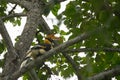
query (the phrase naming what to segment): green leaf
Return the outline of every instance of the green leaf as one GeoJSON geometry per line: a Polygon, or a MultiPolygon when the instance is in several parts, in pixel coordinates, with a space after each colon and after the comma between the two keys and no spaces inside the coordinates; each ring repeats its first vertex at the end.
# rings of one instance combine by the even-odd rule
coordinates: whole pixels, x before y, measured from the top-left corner
{"type": "Polygon", "coordinates": [[[63,78],[69,78],[67,77],[73,76],[73,72],[74,72],[72,68],[73,67],[69,67],[65,69],[62,69],[61,76],[65,77],[63,78]]]}
{"type": "Polygon", "coordinates": [[[36,39],[37,43],[43,43],[43,36],[40,34],[36,34],[37,41],[36,39]]]}
{"type": "Polygon", "coordinates": [[[26,72],[23,76],[23,80],[28,80],[29,78],[28,74],[26,72]]]}
{"type": "Polygon", "coordinates": [[[104,4],[104,0],[98,0],[100,1],[93,0],[89,1],[91,2],[91,6],[92,5],[95,12],[97,14],[100,12],[104,4]]]}
{"type": "Polygon", "coordinates": [[[57,25],[53,25],[53,30],[51,30],[55,33],[59,33],[59,27],[57,25]]]}
{"type": "Polygon", "coordinates": [[[21,18],[11,18],[6,20],[9,21],[14,25],[12,26],[18,26],[16,25],[20,26],[21,24],[21,18]]]}
{"type": "Polygon", "coordinates": [[[5,12],[7,8],[7,4],[6,0],[0,0],[0,15],[1,17],[6,16],[6,13],[5,12]]]}
{"type": "Polygon", "coordinates": [[[110,12],[105,10],[104,10],[100,12],[99,15],[99,20],[104,24],[109,23],[110,19],[112,16],[110,12]]]}
{"type": "Polygon", "coordinates": [[[63,30],[61,30],[60,33],[62,35],[66,35],[66,32],[63,30]]]}
{"type": "Polygon", "coordinates": [[[21,21],[20,20],[22,19],[18,18],[17,18],[16,22],[19,27],[21,25],[21,21]]]}
{"type": "Polygon", "coordinates": [[[52,12],[55,16],[59,15],[57,14],[59,9],[60,9],[60,4],[57,4],[57,6],[56,4],[52,10],[52,12]]]}

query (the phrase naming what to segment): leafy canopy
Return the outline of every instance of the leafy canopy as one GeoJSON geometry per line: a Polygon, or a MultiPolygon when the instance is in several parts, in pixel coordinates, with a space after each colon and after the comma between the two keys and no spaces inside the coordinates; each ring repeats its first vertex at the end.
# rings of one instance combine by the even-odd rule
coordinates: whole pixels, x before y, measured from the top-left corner
{"type": "MultiPolygon", "coordinates": [[[[64,38],[62,39],[67,41],[64,36],[68,36],[68,40],[69,40],[83,33],[84,32],[95,30],[98,28],[102,28],[102,29],[95,33],[89,38],[74,45],[69,47],[68,50],[71,49],[79,49],[83,47],[91,50],[85,51],[84,50],[81,52],[70,52],[68,53],[79,67],[80,67],[80,71],[82,74],[82,75],[84,78],[92,76],[105,70],[110,69],[115,66],[120,64],[120,56],[118,51],[113,51],[113,52],[109,50],[103,50],[107,48],[114,49],[115,49],[120,47],[120,0],[74,0],[76,1],[71,1],[66,5],[66,9],[62,13],[58,14],[59,9],[62,7],[60,4],[57,4],[51,7],[48,6],[45,10],[46,10],[48,14],[45,14],[46,18],[50,11],[51,11],[58,21],[57,25],[54,25],[52,31],[55,33],[59,34],[64,38]],[[67,28],[67,31],[64,30],[64,28],[67,28]],[[61,24],[63,24],[66,26],[61,26],[61,24]],[[92,49],[96,49],[97,50],[92,50],[92,49]]],[[[55,55],[48,59],[46,62],[50,62],[52,64],[56,64],[51,68],[50,68],[53,73],[57,75],[59,74],[60,75],[65,78],[73,76],[75,73],[75,71],[71,65],[65,58],[61,53],[56,55],[55,55]]],[[[8,3],[7,3],[3,0],[1,0],[0,3],[0,17],[2,17],[8,15],[7,11],[6,11],[8,3]]],[[[43,80],[46,80],[46,78],[50,77],[48,71],[44,69],[44,65],[40,70],[36,69],[36,71],[41,79],[41,76],[43,80]]],[[[21,25],[21,18],[19,17],[15,18],[10,18],[4,21],[6,22],[10,21],[14,25],[21,25]]],[[[35,38],[39,41],[42,42],[43,35],[44,31],[43,33],[41,29],[39,26],[38,31],[40,30],[42,32],[35,36],[35,38]]],[[[0,53],[4,52],[6,50],[5,47],[4,43],[1,39],[0,46],[0,53]]],[[[23,80],[25,80],[29,79],[28,75],[26,74],[25,73],[23,80]]],[[[2,68],[4,60],[5,59],[1,60],[0,67],[2,68]]],[[[119,75],[115,78],[119,80],[120,79],[119,75]]],[[[34,45],[35,43],[31,44],[34,45]]]]}

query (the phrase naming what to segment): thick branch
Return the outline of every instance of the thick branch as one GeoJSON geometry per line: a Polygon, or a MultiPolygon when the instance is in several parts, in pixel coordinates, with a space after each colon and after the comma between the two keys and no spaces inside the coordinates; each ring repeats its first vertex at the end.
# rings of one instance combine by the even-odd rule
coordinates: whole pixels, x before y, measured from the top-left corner
{"type": "Polygon", "coordinates": [[[16,44],[15,46],[18,52],[19,52],[20,58],[22,58],[24,53],[26,53],[26,52],[29,48],[34,38],[38,25],[39,19],[41,16],[40,10],[38,9],[32,9],[32,10],[28,12],[27,21],[25,25],[24,29],[19,40],[16,44]]]}
{"type": "MultiPolygon", "coordinates": [[[[2,75],[6,76],[11,75],[11,71],[13,71],[18,67],[15,66],[16,60],[17,62],[16,57],[18,57],[18,56],[14,48],[10,37],[6,29],[2,20],[0,18],[0,32],[4,40],[8,51],[5,56],[5,61],[4,68],[2,74],[2,75]],[[14,68],[9,69],[8,67],[10,66],[14,68]],[[6,72],[7,72],[7,73],[6,74],[6,72]]],[[[2,80],[4,80],[3,78],[2,80]]]]}
{"type": "Polygon", "coordinates": [[[44,60],[55,54],[56,53],[60,52],[69,46],[74,44],[87,38],[91,35],[91,31],[90,33],[84,33],[79,36],[77,36],[77,37],[66,42],[54,48],[47,52],[42,56],[37,58],[36,60],[32,61],[27,65],[20,70],[13,74],[10,78],[10,80],[16,79],[17,78],[27,71],[28,70],[34,67],[34,65],[38,65],[42,63],[44,61],[46,61],[44,60]]]}
{"type": "Polygon", "coordinates": [[[16,53],[16,52],[14,48],[10,37],[6,29],[2,20],[0,18],[0,32],[4,40],[9,54],[12,55],[12,56],[10,60],[12,59],[12,60],[17,57],[15,55],[16,53]]]}
{"type": "MultiPolygon", "coordinates": [[[[32,2],[34,3],[30,6],[32,6],[28,13],[27,17],[27,21],[25,25],[24,29],[19,40],[16,44],[15,47],[16,45],[16,49],[19,53],[20,57],[21,60],[23,57],[23,56],[29,48],[35,36],[37,29],[40,19],[41,16],[43,11],[42,9],[42,5],[39,5],[39,1],[38,3],[37,0],[35,1],[37,2],[32,2]]],[[[39,78],[35,72],[33,68],[32,70],[31,68],[30,73],[32,75],[32,79],[35,80],[39,80],[39,78]]]]}
{"type": "Polygon", "coordinates": [[[102,72],[92,77],[90,77],[86,80],[102,80],[106,78],[109,78],[120,75],[120,66],[118,66],[114,68],[113,69],[102,72]]]}

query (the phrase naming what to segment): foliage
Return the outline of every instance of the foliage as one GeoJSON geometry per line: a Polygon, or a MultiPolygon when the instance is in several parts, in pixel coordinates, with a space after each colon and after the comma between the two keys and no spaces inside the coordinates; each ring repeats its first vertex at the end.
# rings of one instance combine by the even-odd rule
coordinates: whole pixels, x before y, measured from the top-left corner
{"type": "MultiPolygon", "coordinates": [[[[81,47],[90,48],[119,48],[120,46],[120,0],[75,0],[76,1],[71,1],[66,5],[66,9],[62,13],[58,14],[59,9],[62,7],[60,4],[57,4],[52,7],[48,8],[48,13],[51,11],[53,14],[58,20],[59,21],[58,24],[53,26],[53,32],[59,34],[64,38],[62,39],[67,41],[64,36],[68,36],[68,40],[69,40],[85,32],[87,32],[95,30],[99,28],[103,28],[102,29],[97,31],[97,33],[95,33],[89,38],[74,45],[69,47],[68,49],[80,49],[81,47]],[[63,29],[61,31],[61,28],[66,28],[69,30],[67,31],[66,31],[63,29]],[[63,24],[66,26],[61,26],[61,24],[63,24]],[[113,45],[116,44],[118,45],[113,45]]],[[[98,50],[99,51],[90,51],[82,53],[79,52],[69,53],[66,54],[70,55],[77,65],[81,67],[81,69],[79,69],[82,74],[83,78],[87,78],[103,71],[106,70],[110,69],[115,66],[120,64],[120,56],[118,51],[114,52],[98,50]],[[85,55],[85,57],[82,57],[81,54],[85,55]]],[[[75,71],[72,66],[61,53],[58,53],[47,60],[46,62],[50,62],[52,64],[56,64],[51,69],[52,72],[57,75],[61,75],[62,77],[67,78],[73,76],[75,73],[75,71]]],[[[43,66],[38,70],[35,71],[38,73],[39,77],[45,80],[50,77],[51,76],[49,76],[45,74],[49,74],[47,70],[45,70],[43,66]]],[[[0,16],[6,16],[7,14],[5,13],[7,6],[8,3],[4,2],[4,0],[1,0],[0,5],[0,16]]],[[[21,24],[20,20],[22,19],[20,18],[14,18],[6,20],[6,22],[9,21],[15,25],[19,25],[21,24]]],[[[42,32],[35,36],[35,39],[36,37],[38,43],[42,43],[43,42],[43,38],[44,32],[42,32]]],[[[4,43],[0,42],[0,55],[5,49],[4,43]]],[[[24,75],[24,80],[27,80],[27,74],[24,75]]],[[[120,76],[117,76],[116,79],[119,79],[120,77],[120,76]]],[[[42,31],[41,28],[38,28],[38,30],[42,31]]],[[[49,14],[45,14],[46,17],[49,14]]],[[[37,44],[35,43],[31,44],[33,45],[37,44]]],[[[1,63],[0,66],[1,68],[1,63]]]]}
{"type": "MultiPolygon", "coordinates": [[[[87,48],[95,48],[99,47],[103,48],[107,47],[114,48],[119,47],[119,38],[120,34],[119,33],[120,29],[120,25],[119,23],[120,19],[118,14],[114,13],[117,12],[118,12],[120,8],[117,7],[120,1],[110,0],[105,2],[104,0],[96,1],[97,0],[93,0],[89,1],[71,1],[68,5],[67,3],[66,10],[60,14],[66,16],[62,19],[64,19],[64,24],[65,24],[67,28],[72,34],[69,38],[70,39],[84,32],[90,31],[99,28],[97,27],[102,27],[103,29],[97,33],[93,33],[95,34],[88,39],[83,41],[85,42],[80,45],[77,45],[72,48],[79,48],[83,46],[87,48]],[[112,45],[115,43],[118,45],[116,46],[112,45]],[[114,3],[115,1],[115,5],[114,3]],[[109,6],[110,5],[112,6],[109,6]]],[[[93,75],[110,68],[116,65],[119,65],[119,53],[115,52],[103,52],[99,51],[101,52],[89,52],[85,53],[86,55],[86,57],[79,57],[78,60],[77,59],[75,60],[76,62],[79,61],[79,58],[81,58],[81,60],[79,64],[85,65],[81,70],[85,77],[93,75]]],[[[71,55],[73,56],[77,55],[75,54],[71,55]]]]}

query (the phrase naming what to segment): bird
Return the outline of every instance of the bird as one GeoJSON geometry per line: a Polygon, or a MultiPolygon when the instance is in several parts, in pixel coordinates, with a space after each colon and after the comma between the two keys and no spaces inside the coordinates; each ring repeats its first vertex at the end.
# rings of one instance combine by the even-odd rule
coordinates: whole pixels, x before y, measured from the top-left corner
{"type": "Polygon", "coordinates": [[[56,40],[60,40],[60,37],[56,37],[55,34],[48,34],[45,38],[45,39],[43,44],[39,44],[34,46],[27,51],[25,58],[24,58],[22,63],[21,64],[20,68],[21,68],[26,65],[29,61],[33,60],[40,56],[41,56],[46,52],[53,48],[54,46],[54,41],[56,40]]]}

